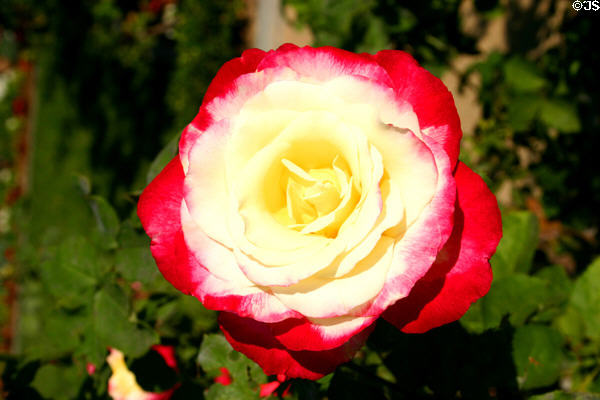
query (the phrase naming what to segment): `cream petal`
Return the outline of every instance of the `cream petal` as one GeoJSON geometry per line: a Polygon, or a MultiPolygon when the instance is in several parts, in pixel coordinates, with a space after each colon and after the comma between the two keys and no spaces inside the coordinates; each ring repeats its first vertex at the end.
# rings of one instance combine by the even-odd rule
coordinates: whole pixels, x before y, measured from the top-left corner
{"type": "Polygon", "coordinates": [[[437,173],[432,165],[433,156],[414,148],[426,146],[413,144],[406,147],[406,142],[412,142],[412,138],[401,140],[402,135],[409,131],[418,138],[422,139],[417,117],[409,103],[399,101],[391,88],[378,85],[371,81],[352,76],[341,76],[319,85],[300,81],[282,81],[274,83],[265,88],[264,103],[255,103],[277,110],[283,109],[303,111],[309,109],[327,110],[337,115],[349,125],[358,127],[381,154],[385,168],[393,181],[397,181],[402,190],[408,225],[415,221],[431,199],[435,190],[437,173]],[[412,165],[413,159],[422,159],[418,166],[412,165]]]}
{"type": "MultiPolygon", "coordinates": [[[[246,239],[239,243],[240,249],[267,265],[282,265],[298,260],[295,250],[303,248],[312,248],[316,245],[325,245],[329,239],[314,235],[304,235],[277,222],[272,215],[283,204],[285,195],[275,193],[279,188],[278,180],[281,176],[284,168],[280,160],[292,157],[295,164],[306,164],[317,163],[321,160],[332,160],[337,155],[341,153],[357,176],[369,174],[367,160],[364,161],[366,172],[359,171],[359,159],[356,153],[359,148],[368,144],[364,141],[360,142],[360,133],[342,123],[331,113],[312,112],[301,114],[271,143],[256,153],[254,157],[249,161],[234,185],[234,197],[237,202],[237,213],[243,222],[243,235],[246,239]],[[311,149],[312,153],[310,158],[303,152],[302,148],[311,149]],[[323,139],[322,131],[328,132],[327,136],[323,139]],[[251,247],[246,246],[246,242],[253,243],[251,247]],[[261,190],[268,192],[266,197],[261,190]],[[275,256],[270,257],[267,251],[275,256]]],[[[361,150],[361,159],[369,156],[368,150],[361,150]]]]}
{"type": "Polygon", "coordinates": [[[404,209],[402,205],[401,194],[397,186],[386,179],[381,185],[381,192],[384,206],[374,227],[371,231],[364,235],[363,240],[354,247],[348,251],[327,269],[320,272],[319,276],[323,278],[338,278],[347,274],[354,269],[359,262],[370,253],[386,230],[401,223],[404,219],[404,209]]]}
{"type": "Polygon", "coordinates": [[[225,154],[229,136],[229,124],[225,121],[221,121],[199,136],[189,155],[189,166],[184,182],[184,198],[191,216],[198,226],[210,237],[227,247],[231,248],[233,244],[231,236],[223,218],[228,214],[229,194],[225,177],[225,154]]]}
{"type": "Polygon", "coordinates": [[[207,269],[211,274],[220,279],[231,283],[239,287],[255,287],[254,283],[247,279],[239,267],[232,251],[219,243],[211,239],[192,218],[189,212],[185,202],[182,202],[181,211],[181,225],[187,247],[199,263],[207,269]]]}
{"type": "Polygon", "coordinates": [[[272,287],[271,289],[276,297],[288,307],[308,317],[315,318],[326,318],[334,316],[346,315],[356,308],[369,303],[382,289],[393,258],[394,240],[388,237],[382,236],[370,254],[359,262],[349,274],[336,279],[312,277],[302,281],[297,284],[285,287],[272,287]]]}
{"type": "Polygon", "coordinates": [[[235,254],[243,270],[252,282],[262,285],[290,285],[308,277],[325,268],[343,251],[360,241],[362,233],[370,231],[381,211],[381,202],[378,183],[383,171],[378,151],[367,144],[359,130],[341,123],[335,116],[329,113],[312,112],[307,115],[303,114],[292,123],[271,143],[260,151],[250,160],[239,179],[234,196],[238,202],[238,212],[229,214],[239,216],[237,228],[232,229],[238,250],[235,254]],[[296,164],[313,163],[314,159],[303,159],[297,140],[307,140],[310,144],[319,143],[323,146],[337,146],[337,150],[320,148],[321,154],[317,154],[316,158],[333,160],[338,153],[348,161],[350,168],[361,183],[362,199],[353,215],[354,226],[346,221],[337,239],[330,239],[317,235],[304,235],[279,223],[271,214],[257,190],[264,186],[264,181],[257,181],[257,177],[265,177],[271,180],[281,176],[282,162],[273,162],[291,155],[296,164]],[[333,143],[323,143],[322,129],[327,131],[326,140],[333,143]]]}

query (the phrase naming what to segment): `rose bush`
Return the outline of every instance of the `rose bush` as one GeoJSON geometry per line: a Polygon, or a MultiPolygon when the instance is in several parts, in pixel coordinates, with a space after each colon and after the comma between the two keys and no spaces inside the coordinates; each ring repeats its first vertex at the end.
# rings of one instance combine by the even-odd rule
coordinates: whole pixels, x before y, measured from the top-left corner
{"type": "Polygon", "coordinates": [[[381,315],[404,332],[422,332],[460,318],[474,301],[488,292],[492,277],[489,261],[501,237],[500,215],[495,198],[480,177],[458,160],[461,129],[453,98],[441,81],[419,66],[413,58],[402,51],[384,50],[374,55],[356,54],[333,48],[301,48],[287,44],[274,51],[249,50],[220,69],[207,91],[197,116],[184,130],[177,155],[142,193],[137,212],[152,242],[151,250],[163,275],[180,291],[196,296],[206,307],[220,311],[219,324],[231,345],[258,363],[269,374],[317,379],[349,359],[362,346],[381,315]]]}

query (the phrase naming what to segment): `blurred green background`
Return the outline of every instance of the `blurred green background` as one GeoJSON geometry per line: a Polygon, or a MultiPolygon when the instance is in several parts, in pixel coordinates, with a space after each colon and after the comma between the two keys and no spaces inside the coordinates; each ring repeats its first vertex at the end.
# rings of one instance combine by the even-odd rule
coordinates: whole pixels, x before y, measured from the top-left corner
{"type": "MultiPolygon", "coordinates": [[[[160,392],[180,383],[173,399],[258,399],[259,384],[274,380],[232,349],[217,332],[216,315],[191,297],[181,295],[162,279],[149,252],[149,243],[134,212],[138,194],[175,153],[178,135],[197,111],[208,83],[221,65],[258,41],[267,2],[235,0],[83,0],[3,0],[0,4],[0,344],[0,395],[9,399],[106,399],[110,370],[105,361],[107,345],[123,351],[143,390],[160,392]],[[180,371],[173,373],[149,348],[158,343],[175,346],[180,371]],[[225,365],[235,381],[227,387],[213,381],[225,365]]],[[[446,399],[600,399],[600,264],[597,234],[600,223],[599,53],[592,44],[599,35],[598,10],[573,11],[570,1],[480,0],[419,1],[369,0],[285,0],[275,11],[287,34],[266,37],[275,44],[283,37],[365,53],[392,47],[408,51],[425,67],[444,80],[454,93],[465,133],[460,157],[485,179],[497,196],[503,213],[504,237],[492,262],[495,278],[489,294],[474,305],[460,321],[421,335],[405,335],[383,321],[354,360],[317,382],[293,381],[288,399],[446,399]]],[[[283,394],[284,384],[272,396],[283,394]]]]}

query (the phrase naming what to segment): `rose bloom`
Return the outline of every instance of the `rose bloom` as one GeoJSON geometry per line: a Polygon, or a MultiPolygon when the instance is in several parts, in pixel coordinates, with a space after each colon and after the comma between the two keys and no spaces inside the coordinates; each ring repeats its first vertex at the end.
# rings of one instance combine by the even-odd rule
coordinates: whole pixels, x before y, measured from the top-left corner
{"type": "Polygon", "coordinates": [[[420,66],[408,53],[388,49],[374,54],[355,54],[335,48],[301,48],[288,44],[274,51],[249,50],[224,65],[211,83],[196,118],[184,129],[179,145],[179,153],[141,194],[137,214],[152,241],[151,250],[163,275],[180,291],[196,296],[207,308],[221,311],[218,323],[231,345],[259,364],[266,373],[317,380],[351,358],[367,339],[380,315],[404,332],[422,332],[460,318],[472,303],[488,291],[492,277],[489,261],[501,237],[501,219],[495,198],[480,177],[458,160],[461,127],[453,99],[443,83],[420,66]]]}

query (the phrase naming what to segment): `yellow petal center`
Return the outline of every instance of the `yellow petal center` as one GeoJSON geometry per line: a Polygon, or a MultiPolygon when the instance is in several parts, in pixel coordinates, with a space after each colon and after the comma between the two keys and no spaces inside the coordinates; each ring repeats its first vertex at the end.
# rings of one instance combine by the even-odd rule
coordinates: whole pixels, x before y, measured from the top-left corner
{"type": "Polygon", "coordinates": [[[329,237],[335,236],[339,228],[356,203],[359,196],[357,190],[353,187],[348,166],[336,156],[329,167],[305,169],[286,158],[282,158],[281,161],[285,168],[281,181],[281,189],[285,194],[285,203],[276,215],[279,222],[304,234],[319,233],[329,237]]]}

